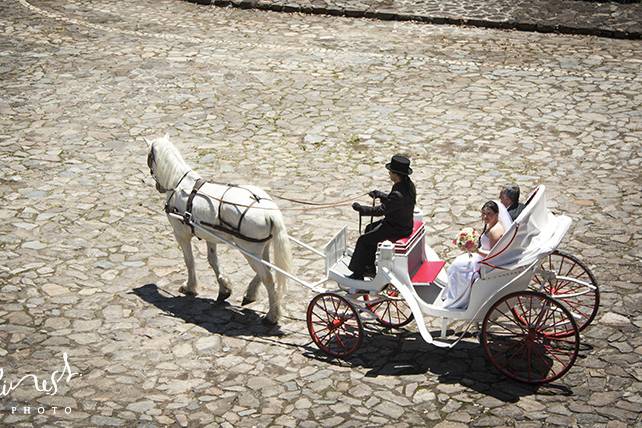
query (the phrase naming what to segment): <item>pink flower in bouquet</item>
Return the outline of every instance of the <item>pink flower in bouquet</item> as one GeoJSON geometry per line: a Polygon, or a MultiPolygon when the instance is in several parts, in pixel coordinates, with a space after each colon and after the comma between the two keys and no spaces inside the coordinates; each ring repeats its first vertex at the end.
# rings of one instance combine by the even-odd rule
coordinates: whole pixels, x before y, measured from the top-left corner
{"type": "Polygon", "coordinates": [[[458,233],[456,238],[453,242],[459,249],[465,252],[469,253],[476,252],[478,248],[479,236],[478,232],[472,228],[468,227],[463,229],[458,233]]]}

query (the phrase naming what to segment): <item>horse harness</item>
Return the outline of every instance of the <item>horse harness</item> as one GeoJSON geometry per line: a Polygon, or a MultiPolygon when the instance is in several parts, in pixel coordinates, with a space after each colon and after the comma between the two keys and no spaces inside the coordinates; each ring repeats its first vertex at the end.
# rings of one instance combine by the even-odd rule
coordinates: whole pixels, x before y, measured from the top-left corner
{"type": "MultiPolygon", "coordinates": [[[[217,215],[218,224],[202,221],[198,222],[205,227],[226,233],[247,241],[259,243],[268,241],[273,238],[271,231],[273,227],[272,222],[270,225],[270,234],[265,238],[254,238],[243,235],[240,230],[244,218],[247,213],[254,205],[262,200],[272,200],[268,198],[262,198],[247,188],[234,184],[227,184],[211,182],[213,184],[223,185],[227,187],[219,199],[219,205],[217,215]],[[225,220],[222,216],[222,208],[224,204],[232,205],[238,207],[241,205],[224,201],[225,194],[232,188],[238,188],[248,191],[252,196],[253,201],[247,206],[243,205],[245,209],[241,214],[237,224],[235,225],[225,220]]],[[[203,185],[208,182],[198,177],[188,197],[185,211],[183,214],[183,224],[189,225],[194,235],[194,226],[192,213],[193,201],[203,185]]],[[[169,205],[170,196],[168,202],[165,206],[165,212],[169,214],[171,212],[179,214],[178,209],[169,205]]]]}

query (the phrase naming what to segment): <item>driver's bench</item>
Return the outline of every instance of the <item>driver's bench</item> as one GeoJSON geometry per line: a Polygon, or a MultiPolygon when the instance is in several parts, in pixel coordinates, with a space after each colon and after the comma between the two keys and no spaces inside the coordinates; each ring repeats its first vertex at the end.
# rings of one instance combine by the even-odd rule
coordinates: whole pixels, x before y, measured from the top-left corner
{"type": "Polygon", "coordinates": [[[395,242],[395,256],[407,257],[408,274],[412,281],[413,285],[427,285],[433,282],[445,264],[445,261],[427,261],[425,253],[425,244],[426,232],[424,223],[420,220],[415,220],[413,224],[413,231],[408,237],[402,238],[395,242]]]}

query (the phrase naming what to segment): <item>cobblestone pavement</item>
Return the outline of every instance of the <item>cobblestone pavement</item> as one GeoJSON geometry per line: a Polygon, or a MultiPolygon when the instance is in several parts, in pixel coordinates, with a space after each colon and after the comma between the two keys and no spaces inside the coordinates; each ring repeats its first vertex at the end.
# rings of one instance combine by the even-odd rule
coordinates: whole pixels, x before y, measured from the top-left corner
{"type": "Polygon", "coordinates": [[[526,31],[551,32],[570,34],[586,34],[607,37],[638,39],[642,38],[642,5],[639,0],[602,1],[582,0],[468,0],[454,1],[432,0],[379,0],[375,1],[353,0],[189,0],[197,3],[244,8],[256,8],[266,10],[374,18],[386,20],[409,20],[427,22],[435,24],[469,25],[480,27],[516,29],[526,31]]]}
{"type": "MultiPolygon", "coordinates": [[[[29,379],[0,400],[1,425],[150,426],[264,426],[466,426],[632,426],[640,424],[642,349],[640,173],[642,135],[640,42],[571,36],[562,36],[201,7],[181,1],[8,1],[0,5],[0,288],[0,364],[3,388],[29,372],[42,378],[63,367],[63,353],[67,353],[73,371],[83,374],[61,383],[55,396],[36,391],[29,379]],[[479,226],[478,208],[508,181],[529,189],[541,182],[548,186],[551,205],[575,220],[562,246],[588,263],[599,280],[603,300],[596,321],[583,334],[581,356],[572,370],[554,385],[537,388],[509,382],[489,365],[474,337],[449,352],[424,344],[413,325],[397,333],[369,325],[362,350],[348,361],[326,360],[310,342],[303,319],[312,294],[291,283],[280,328],[267,328],[258,321],[266,309],[265,292],[252,306],[239,306],[252,272],[230,248],[221,250],[220,261],[235,287],[228,304],[216,304],[217,286],[204,258],[204,244],[198,243],[199,298],[179,297],[177,290],[187,275],[146,168],[144,136],[159,136],[167,131],[194,169],[214,180],[252,183],[295,198],[330,201],[389,186],[382,165],[396,151],[412,156],[421,209],[426,212],[430,243],[448,260],[457,254],[447,242],[462,225],[479,226]]],[[[356,216],[348,207],[302,213],[282,204],[290,234],[319,247],[343,225],[349,225],[351,242],[356,236],[356,216]]],[[[310,254],[296,254],[296,274],[315,279],[323,269],[310,254]]]]}

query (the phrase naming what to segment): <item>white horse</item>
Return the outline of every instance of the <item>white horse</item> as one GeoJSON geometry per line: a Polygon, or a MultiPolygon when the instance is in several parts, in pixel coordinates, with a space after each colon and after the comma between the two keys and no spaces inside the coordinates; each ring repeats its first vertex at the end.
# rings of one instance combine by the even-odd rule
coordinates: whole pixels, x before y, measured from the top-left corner
{"type": "MultiPolygon", "coordinates": [[[[199,224],[206,223],[219,228],[213,230],[215,234],[231,241],[246,251],[269,262],[269,242],[273,244],[274,265],[290,273],[292,264],[291,250],[285,225],[281,213],[276,205],[262,189],[252,186],[232,186],[220,184],[205,183],[192,198],[191,218],[199,224]],[[232,232],[221,231],[221,227],[232,232]]],[[[200,176],[189,167],[177,149],[169,140],[169,135],[145,142],[149,145],[147,161],[152,176],[156,182],[156,189],[161,193],[166,193],[166,211],[184,215],[190,194],[200,176]]],[[[191,241],[193,235],[207,242],[208,261],[215,273],[219,286],[218,301],[225,301],[231,294],[229,282],[219,269],[216,250],[216,242],[199,235],[198,230],[194,233],[189,225],[168,214],[168,218],[177,241],[182,250],[188,273],[188,280],[178,291],[195,297],[197,285],[191,241]]],[[[286,276],[276,272],[276,286],[269,267],[246,256],[248,262],[256,274],[250,283],[243,300],[243,306],[256,300],[259,283],[263,283],[267,290],[270,308],[264,319],[266,323],[277,324],[281,313],[281,301],[286,290],[286,276]]]]}

